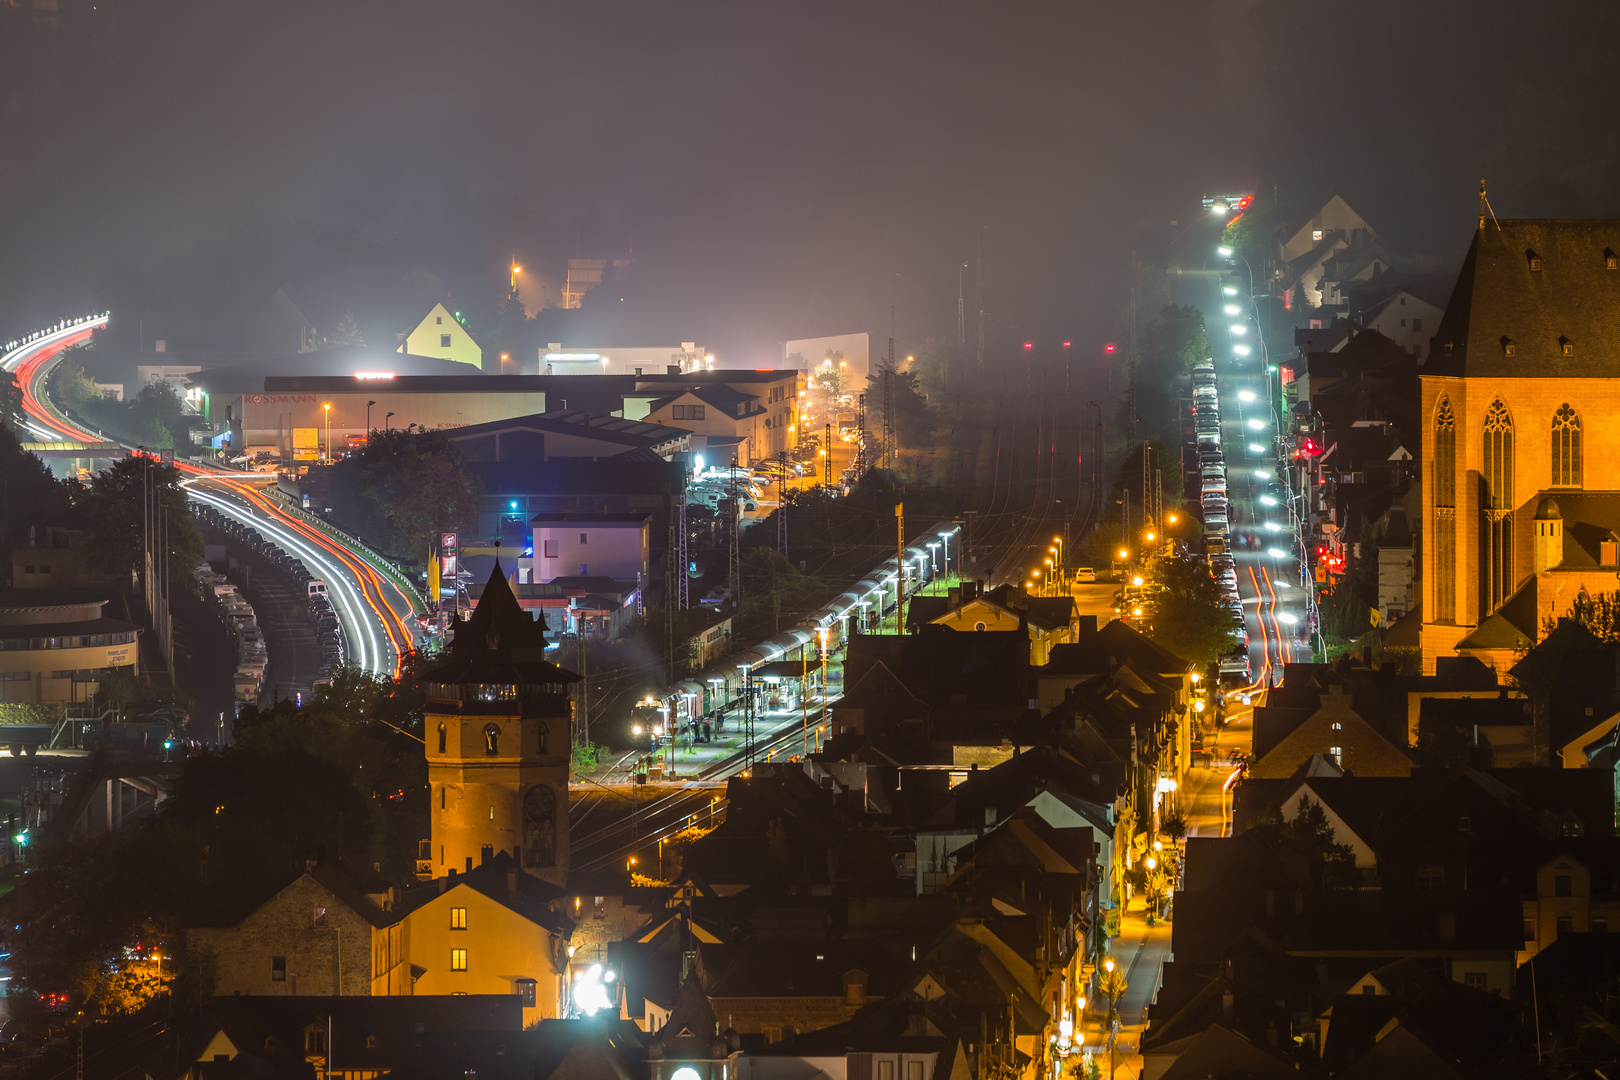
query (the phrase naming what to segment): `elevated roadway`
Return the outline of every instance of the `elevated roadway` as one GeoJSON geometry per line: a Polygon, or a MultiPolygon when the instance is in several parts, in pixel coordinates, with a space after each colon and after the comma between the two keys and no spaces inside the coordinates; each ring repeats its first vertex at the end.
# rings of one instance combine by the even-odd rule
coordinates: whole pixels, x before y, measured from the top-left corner
{"type": "MultiPolygon", "coordinates": [[[[175,465],[187,477],[182,481],[190,498],[202,502],[256,530],[303,562],[310,572],[327,582],[330,598],[348,643],[350,663],[375,674],[392,677],[398,674],[404,656],[417,647],[419,602],[411,589],[380,558],[293,507],[273,490],[274,482],[264,474],[235,472],[176,458],[175,465]]],[[[84,344],[108,322],[106,315],[65,322],[14,344],[0,359],[0,368],[14,373],[22,390],[25,433],[39,440],[102,445],[115,441],[55,408],[46,392],[47,377],[69,348],[84,344]]]]}

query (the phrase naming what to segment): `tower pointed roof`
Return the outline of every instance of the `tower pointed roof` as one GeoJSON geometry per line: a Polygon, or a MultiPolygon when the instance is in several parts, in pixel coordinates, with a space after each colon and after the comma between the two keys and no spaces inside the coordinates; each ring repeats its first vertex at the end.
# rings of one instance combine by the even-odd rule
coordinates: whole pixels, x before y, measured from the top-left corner
{"type": "Polygon", "coordinates": [[[517,683],[572,683],[579,677],[544,660],[546,644],[544,619],[536,620],[520,607],[498,558],[470,619],[452,622],[453,637],[444,660],[428,673],[427,678],[434,682],[513,684],[517,683]]]}

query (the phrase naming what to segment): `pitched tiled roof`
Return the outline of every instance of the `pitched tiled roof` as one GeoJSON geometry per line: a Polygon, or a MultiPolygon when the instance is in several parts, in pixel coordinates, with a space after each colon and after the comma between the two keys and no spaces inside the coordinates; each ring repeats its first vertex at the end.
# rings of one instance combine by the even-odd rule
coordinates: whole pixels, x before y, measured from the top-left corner
{"type": "Polygon", "coordinates": [[[1554,379],[1569,378],[1612,378],[1620,375],[1620,269],[1608,269],[1608,258],[1620,252],[1620,220],[1508,220],[1488,222],[1475,233],[1432,346],[1425,375],[1554,379]]]}

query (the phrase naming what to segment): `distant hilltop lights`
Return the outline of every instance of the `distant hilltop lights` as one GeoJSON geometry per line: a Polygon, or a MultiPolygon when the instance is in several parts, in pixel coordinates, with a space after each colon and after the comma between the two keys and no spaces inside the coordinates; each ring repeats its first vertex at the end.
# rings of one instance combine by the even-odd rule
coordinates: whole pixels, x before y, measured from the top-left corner
{"type": "Polygon", "coordinates": [[[390,380],[396,377],[396,373],[392,372],[356,372],[354,376],[357,380],[390,380]]]}

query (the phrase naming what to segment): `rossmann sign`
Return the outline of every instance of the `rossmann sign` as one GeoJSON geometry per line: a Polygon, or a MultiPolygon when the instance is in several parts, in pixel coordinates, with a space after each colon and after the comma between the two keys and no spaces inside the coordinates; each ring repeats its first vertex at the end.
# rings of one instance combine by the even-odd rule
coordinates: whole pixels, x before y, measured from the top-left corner
{"type": "Polygon", "coordinates": [[[254,405],[279,404],[316,404],[319,396],[308,394],[245,394],[244,403],[254,405]]]}

